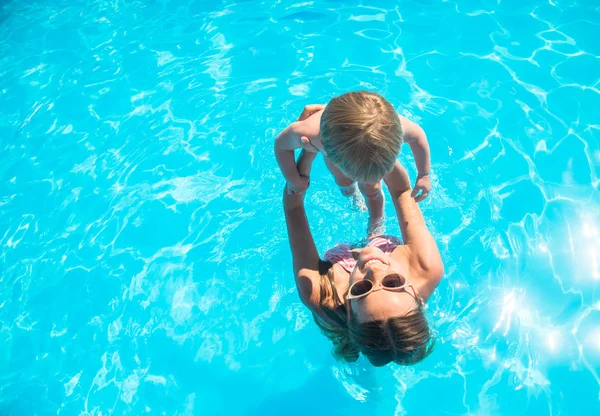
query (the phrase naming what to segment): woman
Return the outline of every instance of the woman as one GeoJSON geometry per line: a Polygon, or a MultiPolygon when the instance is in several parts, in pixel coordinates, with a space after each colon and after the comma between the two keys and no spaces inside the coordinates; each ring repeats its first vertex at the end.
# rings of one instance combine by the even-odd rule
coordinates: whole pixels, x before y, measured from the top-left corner
{"type": "MultiPolygon", "coordinates": [[[[334,356],[352,363],[363,353],[374,366],[382,366],[392,362],[408,365],[421,361],[432,351],[434,341],[424,314],[424,304],[438,285],[444,272],[439,250],[425,223],[417,202],[411,195],[410,181],[404,168],[397,161],[393,170],[383,178],[394,203],[404,245],[396,237],[382,236],[371,238],[364,247],[352,249],[347,245],[339,245],[328,251],[321,261],[312,237],[304,206],[304,194],[295,194],[284,191],[283,200],[289,241],[291,246],[296,284],[302,301],[312,312],[317,324],[334,345],[334,356]]],[[[308,178],[315,154],[303,151],[298,160],[298,172],[308,178]]]]}

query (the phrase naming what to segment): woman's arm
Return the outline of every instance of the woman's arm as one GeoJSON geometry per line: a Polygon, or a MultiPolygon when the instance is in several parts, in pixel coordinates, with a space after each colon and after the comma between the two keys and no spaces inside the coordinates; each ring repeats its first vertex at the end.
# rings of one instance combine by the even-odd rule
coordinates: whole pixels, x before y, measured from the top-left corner
{"type": "Polygon", "coordinates": [[[422,277],[433,281],[437,284],[443,275],[444,271],[440,254],[437,246],[425,223],[424,219],[418,204],[411,195],[410,181],[407,173],[397,160],[393,170],[383,178],[393,199],[404,243],[410,255],[411,267],[422,277]]]}
{"type": "MultiPolygon", "coordinates": [[[[304,206],[304,195],[290,194],[285,189],[283,197],[283,202],[289,242],[292,253],[295,279],[301,300],[309,307],[318,305],[320,293],[319,288],[320,283],[319,266],[320,259],[310,229],[304,206]]],[[[316,154],[302,151],[297,163],[298,173],[303,176],[309,176],[311,167],[316,154]]]]}

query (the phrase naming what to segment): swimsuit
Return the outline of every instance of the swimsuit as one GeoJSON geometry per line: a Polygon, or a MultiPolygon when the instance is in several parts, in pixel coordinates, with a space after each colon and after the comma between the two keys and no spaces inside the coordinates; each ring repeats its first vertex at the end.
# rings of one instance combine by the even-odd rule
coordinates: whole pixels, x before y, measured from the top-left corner
{"type": "MultiPolygon", "coordinates": [[[[343,244],[339,244],[326,252],[324,256],[324,259],[334,264],[336,263],[343,267],[348,273],[351,273],[355,267],[357,262],[352,255],[352,249],[358,247],[353,247],[350,245],[345,243],[343,244]]],[[[402,244],[398,237],[383,235],[371,239],[365,246],[377,247],[386,254],[390,254],[396,247],[402,244]]]]}

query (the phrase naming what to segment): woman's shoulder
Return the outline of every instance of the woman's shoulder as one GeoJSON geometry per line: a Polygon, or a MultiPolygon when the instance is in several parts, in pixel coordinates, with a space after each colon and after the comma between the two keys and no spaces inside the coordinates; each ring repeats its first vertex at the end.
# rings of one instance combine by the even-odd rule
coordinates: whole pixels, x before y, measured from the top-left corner
{"type": "Polygon", "coordinates": [[[415,251],[414,247],[404,245],[400,245],[395,248],[391,256],[405,268],[415,283],[419,291],[426,301],[439,284],[444,274],[444,269],[443,265],[439,259],[439,255],[435,255],[435,253],[425,256],[415,251]]]}
{"type": "MultiPolygon", "coordinates": [[[[343,281],[337,280],[343,275],[344,271],[341,265],[325,260],[320,260],[318,273],[315,271],[306,271],[300,270],[299,274],[296,278],[297,282],[297,286],[301,300],[312,312],[323,316],[323,311],[329,309],[334,309],[343,304],[343,297],[338,291],[344,289],[343,281]]],[[[325,313],[325,319],[329,314],[325,313]]]]}

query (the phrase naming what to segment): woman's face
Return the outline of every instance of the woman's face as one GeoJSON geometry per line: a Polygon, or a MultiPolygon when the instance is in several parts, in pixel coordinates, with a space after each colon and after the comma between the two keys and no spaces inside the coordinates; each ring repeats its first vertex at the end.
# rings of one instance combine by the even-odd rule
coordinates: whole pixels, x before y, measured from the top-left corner
{"type": "MultiPolygon", "coordinates": [[[[373,291],[366,296],[356,299],[349,300],[353,312],[360,322],[367,322],[375,320],[384,320],[392,317],[403,316],[418,308],[418,303],[411,290],[396,292],[384,290],[373,291]]],[[[407,270],[400,263],[396,261],[388,254],[375,247],[367,246],[354,254],[357,259],[357,264],[350,276],[350,285],[360,280],[371,280],[376,288],[380,286],[383,278],[393,273],[400,275],[410,283],[410,277],[407,270]]]]}

